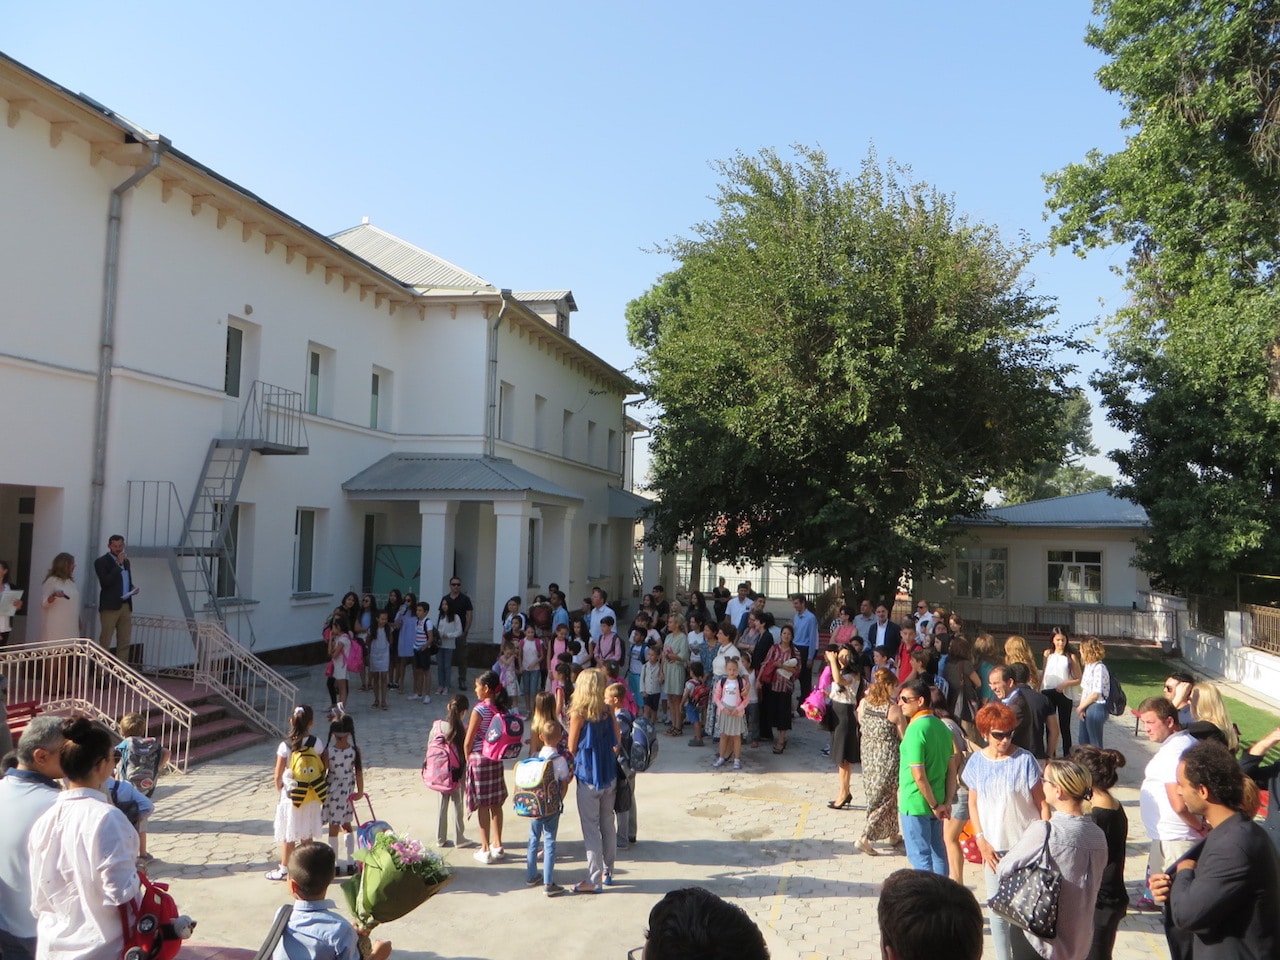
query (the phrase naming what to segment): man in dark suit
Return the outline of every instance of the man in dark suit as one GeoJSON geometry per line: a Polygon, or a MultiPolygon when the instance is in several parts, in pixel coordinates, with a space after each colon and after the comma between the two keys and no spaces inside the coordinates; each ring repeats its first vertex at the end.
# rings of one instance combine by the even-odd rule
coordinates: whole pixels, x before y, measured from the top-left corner
{"type": "Polygon", "coordinates": [[[1265,831],[1241,810],[1243,803],[1243,778],[1237,762],[1226,748],[1210,740],[1192,746],[1181,756],[1177,777],[1177,788],[1189,813],[1203,817],[1211,832],[1174,865],[1172,873],[1153,874],[1149,880],[1154,900],[1165,905],[1165,927],[1173,960],[1238,960],[1280,957],[1280,861],[1265,831]]]}
{"type": "Polygon", "coordinates": [[[107,553],[95,560],[94,567],[100,586],[98,607],[100,620],[99,643],[110,650],[113,633],[116,640],[116,656],[124,663],[128,664],[131,636],[132,598],[140,592],[137,584],[133,581],[130,561],[125,551],[125,540],[120,534],[109,536],[107,553]]]}
{"type": "Polygon", "coordinates": [[[1030,686],[1030,673],[1026,664],[1020,662],[1007,665],[1020,696],[1030,713],[1029,742],[1026,746],[1038,760],[1047,760],[1053,756],[1060,737],[1060,728],[1056,708],[1048,698],[1030,686]]]}
{"type": "Polygon", "coordinates": [[[901,641],[901,629],[889,619],[889,608],[882,602],[875,607],[876,622],[869,629],[866,636],[866,651],[869,653],[879,648],[891,659],[897,657],[901,641]]]}

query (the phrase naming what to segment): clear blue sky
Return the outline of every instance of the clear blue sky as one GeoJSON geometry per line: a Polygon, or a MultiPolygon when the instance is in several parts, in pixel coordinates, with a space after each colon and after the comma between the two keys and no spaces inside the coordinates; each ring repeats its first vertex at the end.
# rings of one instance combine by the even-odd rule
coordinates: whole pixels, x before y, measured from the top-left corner
{"type": "MultiPolygon", "coordinates": [[[[621,369],[635,360],[625,336],[624,307],[671,264],[644,250],[709,216],[716,182],[710,160],[799,143],[821,146],[835,165],[853,172],[870,146],[954,196],[961,211],[999,226],[1007,237],[1045,237],[1043,174],[1083,157],[1089,148],[1119,148],[1120,105],[1093,80],[1101,59],[1081,39],[1090,15],[1089,0],[1051,2],[797,2],[790,7],[756,2],[537,3],[321,2],[305,4],[236,1],[217,5],[71,2],[11,5],[0,50],[74,91],[84,92],[322,232],[333,233],[370,215],[372,222],[502,286],[517,289],[572,288],[581,311],[573,318],[573,336],[621,369]]],[[[1124,259],[1115,249],[1080,261],[1064,251],[1033,263],[1037,291],[1057,298],[1062,325],[1089,324],[1115,309],[1123,290],[1108,268],[1124,259]]],[[[1095,412],[1095,440],[1104,451],[1125,442],[1095,412]]],[[[1095,355],[1078,358],[1086,373],[1102,361],[1095,355]]]]}

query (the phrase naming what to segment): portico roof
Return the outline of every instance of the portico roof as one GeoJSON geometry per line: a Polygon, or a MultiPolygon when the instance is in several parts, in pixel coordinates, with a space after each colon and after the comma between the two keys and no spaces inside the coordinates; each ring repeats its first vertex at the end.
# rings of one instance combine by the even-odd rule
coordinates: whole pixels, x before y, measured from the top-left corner
{"type": "Polygon", "coordinates": [[[608,498],[609,518],[614,519],[640,519],[652,505],[652,501],[626,490],[610,487],[608,491],[608,498]]]}
{"type": "Polygon", "coordinates": [[[966,526],[1007,526],[1085,528],[1145,528],[1148,524],[1148,514],[1141,505],[1113,495],[1106,490],[1063,496],[1013,505],[989,508],[977,517],[956,519],[955,523],[966,526]]]}
{"type": "Polygon", "coordinates": [[[360,500],[381,499],[511,499],[509,495],[532,494],[580,502],[586,498],[516,465],[512,461],[483,455],[408,453],[393,453],[384,457],[343,483],[342,487],[349,497],[360,500]]]}

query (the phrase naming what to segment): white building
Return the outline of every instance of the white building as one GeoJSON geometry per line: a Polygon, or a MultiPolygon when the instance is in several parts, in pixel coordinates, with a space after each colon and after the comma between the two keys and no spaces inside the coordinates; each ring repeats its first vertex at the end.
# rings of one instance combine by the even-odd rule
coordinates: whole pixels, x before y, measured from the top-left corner
{"type": "MultiPolygon", "coordinates": [[[[55,553],[72,552],[86,605],[98,597],[91,564],[113,532],[125,533],[141,590],[136,612],[204,617],[225,613],[230,630],[262,652],[315,640],[324,617],[346,590],[411,586],[434,605],[456,574],[477,606],[473,640],[482,640],[507,596],[531,597],[558,581],[572,606],[596,584],[615,594],[631,587],[632,529],[639,500],[621,490],[627,444],[624,401],[633,381],[569,337],[569,318],[577,307],[568,289],[513,294],[365,223],[327,238],[130,122],[0,55],[0,96],[8,122],[0,129],[3,307],[0,342],[0,404],[9,435],[0,463],[0,555],[15,564],[21,586],[35,594],[55,553]]],[[[39,603],[31,603],[18,636],[39,637],[39,603]]]]}

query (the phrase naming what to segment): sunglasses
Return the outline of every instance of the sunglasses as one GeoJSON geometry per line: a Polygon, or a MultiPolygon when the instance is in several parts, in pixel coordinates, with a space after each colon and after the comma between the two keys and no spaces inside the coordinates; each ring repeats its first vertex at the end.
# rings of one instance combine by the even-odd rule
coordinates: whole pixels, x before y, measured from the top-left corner
{"type": "Polygon", "coordinates": [[[1010,731],[991,730],[988,736],[993,739],[1001,741],[1009,739],[1012,735],[1010,731]]]}
{"type": "Polygon", "coordinates": [[[921,699],[920,697],[901,696],[897,699],[899,703],[911,703],[921,699]]]}

